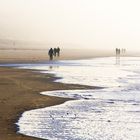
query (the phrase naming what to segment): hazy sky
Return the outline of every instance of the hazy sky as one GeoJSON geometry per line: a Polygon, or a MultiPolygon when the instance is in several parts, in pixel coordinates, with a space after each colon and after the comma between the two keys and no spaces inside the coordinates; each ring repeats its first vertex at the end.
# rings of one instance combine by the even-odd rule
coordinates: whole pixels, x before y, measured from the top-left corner
{"type": "Polygon", "coordinates": [[[48,43],[68,44],[72,44],[71,47],[75,44],[81,46],[81,48],[85,46],[91,48],[109,49],[117,47],[123,48],[140,49],[140,0],[0,0],[0,38],[7,38],[19,40],[25,40],[40,41],[48,43]]]}

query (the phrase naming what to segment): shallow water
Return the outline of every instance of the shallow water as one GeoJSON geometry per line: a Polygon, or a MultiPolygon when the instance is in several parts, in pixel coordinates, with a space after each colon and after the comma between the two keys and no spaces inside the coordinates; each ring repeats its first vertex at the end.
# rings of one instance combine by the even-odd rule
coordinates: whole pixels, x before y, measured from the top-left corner
{"type": "Polygon", "coordinates": [[[28,111],[23,113],[17,124],[19,127],[19,133],[40,138],[48,139],[53,140],[133,140],[140,140],[140,85],[139,87],[140,79],[140,57],[135,57],[131,58],[129,57],[123,58],[119,61],[112,57],[108,58],[100,58],[84,60],[64,61],[53,62],[53,64],[48,63],[44,64],[25,65],[19,66],[27,69],[37,69],[44,73],[50,73],[54,74],[58,77],[62,77],[55,82],[71,83],[94,86],[101,86],[105,89],[91,90],[69,90],[42,92],[43,95],[56,96],[64,98],[73,98],[77,100],[67,102],[61,105],[39,109],[28,111]]]}

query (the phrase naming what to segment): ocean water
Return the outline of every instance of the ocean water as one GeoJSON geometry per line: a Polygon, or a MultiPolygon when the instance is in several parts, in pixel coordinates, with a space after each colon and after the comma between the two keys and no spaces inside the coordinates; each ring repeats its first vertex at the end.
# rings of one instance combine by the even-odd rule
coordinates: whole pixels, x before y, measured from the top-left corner
{"type": "Polygon", "coordinates": [[[67,101],[63,104],[55,106],[38,109],[24,112],[21,117],[17,123],[19,129],[18,133],[39,138],[53,140],[140,140],[140,57],[124,57],[116,60],[116,58],[112,57],[107,58],[100,58],[84,60],[58,61],[46,63],[38,64],[29,64],[15,65],[21,68],[30,69],[34,69],[38,70],[42,73],[49,73],[54,74],[59,78],[54,82],[60,82],[70,84],[77,84],[93,86],[98,86],[104,87],[103,89],[89,90],[72,90],[46,91],[42,91],[41,94],[45,96],[45,95],[54,96],[65,98],[72,98],[76,100],[67,101]]]}

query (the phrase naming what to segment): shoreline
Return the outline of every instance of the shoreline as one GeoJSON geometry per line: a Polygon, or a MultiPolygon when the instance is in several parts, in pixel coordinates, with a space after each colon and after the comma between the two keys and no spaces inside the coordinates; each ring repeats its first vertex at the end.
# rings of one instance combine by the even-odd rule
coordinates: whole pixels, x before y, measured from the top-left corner
{"type": "MultiPolygon", "coordinates": [[[[72,100],[74,99],[64,98],[63,99],[58,97],[54,97],[56,100],[56,98],[62,100],[59,102],[54,103],[56,104],[49,105],[45,104],[47,105],[44,104],[44,106],[40,105],[42,106],[35,108],[28,108],[28,110],[23,110],[23,111],[18,113],[18,117],[16,117],[14,125],[14,131],[16,135],[20,135],[21,136],[26,138],[24,139],[31,138],[28,140],[32,139],[30,140],[40,140],[40,138],[38,138],[31,136],[27,136],[18,132],[19,130],[18,125],[15,123],[18,123],[19,119],[21,118],[23,113],[27,111],[29,111],[42,108],[49,107],[62,104],[68,101],[72,100]]],[[[50,97],[49,95],[48,97],[50,97]]],[[[53,98],[52,99],[53,101],[53,98]]]]}
{"type": "MultiPolygon", "coordinates": [[[[3,65],[7,64],[34,64],[50,62],[50,61],[49,58],[45,58],[41,59],[40,58],[38,59],[32,58],[34,59],[27,59],[27,61],[24,57],[24,59],[9,59],[11,58],[7,59],[1,59],[0,57],[0,64],[1,66],[0,67],[3,67],[3,65]]],[[[69,61],[80,60],[92,59],[103,58],[107,58],[111,57],[116,58],[116,55],[107,55],[103,56],[89,56],[85,57],[81,56],[82,57],[61,57],[61,56],[57,58],[54,58],[51,62],[62,61],[71,60],[69,61]]],[[[134,58],[136,57],[140,57],[140,56],[126,55],[124,56],[120,56],[120,58],[130,57],[134,58]]]]}
{"type": "Polygon", "coordinates": [[[1,72],[0,79],[0,115],[1,113],[0,119],[1,117],[0,126],[0,136],[1,140],[39,140],[39,138],[36,138],[27,136],[17,133],[18,128],[17,127],[16,123],[19,119],[22,114],[26,111],[40,108],[52,106],[61,104],[67,101],[73,99],[56,97],[41,95],[40,92],[45,91],[58,90],[79,89],[99,89],[102,87],[93,87],[81,85],[69,84],[58,83],[54,82],[58,77],[53,76],[55,75],[38,73],[40,72],[36,70],[34,70],[18,69],[10,67],[0,67],[0,74],[1,72]]]}

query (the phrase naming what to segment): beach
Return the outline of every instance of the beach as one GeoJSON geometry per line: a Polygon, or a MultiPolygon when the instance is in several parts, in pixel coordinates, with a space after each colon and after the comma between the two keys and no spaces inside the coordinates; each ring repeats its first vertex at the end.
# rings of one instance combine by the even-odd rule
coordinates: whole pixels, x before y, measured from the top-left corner
{"type": "Polygon", "coordinates": [[[138,13],[140,13],[140,1],[129,1],[123,0],[118,1],[76,0],[59,0],[25,0],[6,0],[0,2],[0,94],[0,140],[92,140],[140,140],[140,46],[139,36],[140,32],[140,21],[138,13]]]}
{"type": "Polygon", "coordinates": [[[65,98],[53,97],[40,95],[39,93],[43,91],[59,90],[76,89],[93,89],[94,87],[69,84],[57,83],[53,82],[56,78],[53,77],[53,75],[47,74],[42,74],[36,71],[12,68],[10,67],[0,67],[0,140],[34,140],[38,138],[35,138],[29,137],[19,134],[16,133],[18,129],[15,124],[18,120],[23,112],[26,111],[33,109],[39,108],[56,105],[64,103],[66,101],[71,100],[67,98],[65,98]]]}
{"type": "Polygon", "coordinates": [[[58,139],[61,140],[78,139],[82,140],[89,139],[111,139],[113,140],[124,139],[132,140],[130,139],[138,140],[140,136],[140,114],[139,116],[140,110],[139,81],[140,57],[124,57],[120,59],[119,63],[116,63],[116,59],[112,57],[105,58],[99,58],[76,60],[51,61],[39,63],[1,64],[0,69],[0,140],[16,140],[49,139],[54,140],[58,139]]]}

